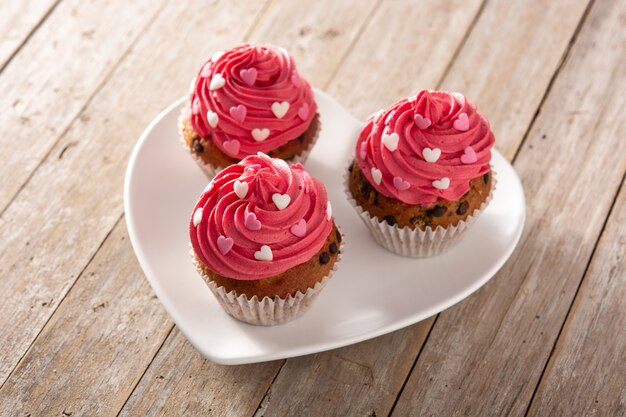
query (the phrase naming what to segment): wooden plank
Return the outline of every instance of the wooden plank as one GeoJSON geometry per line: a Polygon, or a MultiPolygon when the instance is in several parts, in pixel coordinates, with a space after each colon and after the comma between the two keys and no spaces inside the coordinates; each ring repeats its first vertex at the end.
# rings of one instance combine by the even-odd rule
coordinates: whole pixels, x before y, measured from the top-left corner
{"type": "Polygon", "coordinates": [[[159,110],[188,91],[190,76],[208,52],[238,42],[261,10],[263,3],[257,2],[230,4],[222,3],[203,9],[201,0],[196,5],[171,1],[94,98],[1,217],[0,230],[1,275],[0,286],[3,301],[0,305],[0,317],[12,317],[0,323],[0,382],[3,382],[35,338],[122,214],[122,195],[124,170],[135,139],[159,110]],[[209,25],[215,33],[207,38],[204,30],[209,25]],[[180,53],[180,39],[185,39],[185,54],[180,53]]]}
{"type": "MultiPolygon", "coordinates": [[[[220,15],[216,15],[213,9],[206,9],[205,14],[199,14],[200,5],[169,5],[114,73],[62,139],[4,215],[6,221],[0,229],[10,239],[0,244],[0,249],[7,253],[7,265],[14,265],[12,283],[2,282],[8,295],[17,293],[38,305],[39,297],[61,299],[74,280],[70,273],[78,273],[84,264],[76,260],[88,260],[122,212],[121,198],[123,170],[133,145],[133,140],[159,109],[188,90],[189,76],[195,72],[203,57],[214,51],[236,43],[247,27],[242,23],[252,24],[254,13],[260,11],[262,4],[232,6],[223,2],[220,15]],[[18,225],[27,222],[28,212],[38,212],[47,229],[24,233],[18,225]],[[44,243],[60,236],[63,240],[58,247],[76,246],[74,252],[66,254],[51,253],[44,243]],[[213,37],[208,43],[202,28],[209,24],[221,37],[213,37]],[[31,253],[24,253],[24,246],[33,247],[36,266],[24,261],[31,253]],[[110,115],[110,108],[125,108],[124,114],[110,115]],[[179,53],[180,39],[186,39],[185,55],[179,53]],[[27,284],[16,278],[24,275],[35,276],[27,284]],[[105,147],[108,151],[101,158],[91,158],[105,147]],[[33,273],[41,268],[43,263],[45,269],[39,276],[33,273]],[[235,35],[230,28],[238,27],[242,31],[235,35]],[[129,84],[128,80],[139,80],[143,83],[129,84]],[[66,271],[63,277],[51,271],[66,271]],[[64,195],[64,201],[59,200],[56,195],[64,195]],[[144,78],[146,73],[152,74],[149,79],[144,78]],[[77,223],[74,219],[87,219],[77,223]],[[154,43],[160,44],[156,51],[154,43]],[[52,176],[59,180],[51,182],[52,176]]],[[[54,380],[25,380],[20,377],[25,370],[20,366],[11,378],[17,378],[21,383],[12,387],[8,395],[27,399],[36,386],[55,384],[54,380]]],[[[6,309],[34,329],[43,324],[51,312],[34,314],[14,306],[6,309]]],[[[33,340],[24,336],[26,329],[0,322],[14,338],[22,338],[24,344],[33,340]]],[[[91,363],[85,361],[74,368],[73,372],[84,374],[98,373],[91,363]]],[[[15,340],[8,339],[3,354],[17,356],[15,340]]],[[[35,342],[30,352],[38,352],[57,348],[35,342]]],[[[337,63],[345,51],[337,48],[332,52],[337,63]]],[[[160,340],[151,342],[151,347],[143,347],[145,353],[160,346],[160,340]]],[[[318,10],[317,19],[322,15],[323,7],[309,8],[302,15],[318,10]]],[[[79,279],[72,290],[93,284],[79,279]]],[[[310,43],[323,50],[327,38],[321,37],[319,43],[310,43]]],[[[142,326],[141,320],[153,320],[150,315],[137,318],[137,326],[142,326]]],[[[303,62],[305,67],[316,58],[312,53],[303,62]]],[[[261,397],[268,386],[259,385],[261,397]]],[[[145,381],[141,388],[150,388],[151,381],[145,381]]],[[[365,20],[368,11],[364,9],[360,15],[365,20]]],[[[191,356],[193,348],[187,345],[186,349],[191,356]]],[[[335,20],[328,20],[329,24],[342,24],[335,20]]],[[[358,31],[356,26],[350,33],[355,36],[358,31]]],[[[116,293],[101,295],[113,298],[116,293]]],[[[76,393],[68,390],[68,398],[76,393]]],[[[344,13],[351,22],[354,17],[344,13]]],[[[42,404],[53,400],[41,399],[42,404]]],[[[178,364],[166,362],[167,367],[178,364]]],[[[150,359],[149,354],[141,359],[150,359]]],[[[118,348],[126,349],[122,343],[118,348]]]]}
{"type": "Polygon", "coordinates": [[[0,71],[5,66],[8,61],[23,44],[56,4],[59,0],[26,0],[24,1],[8,1],[0,2],[0,71]]]}
{"type": "Polygon", "coordinates": [[[3,134],[0,140],[0,153],[3,162],[0,166],[0,214],[7,206],[106,77],[162,5],[163,0],[152,2],[131,2],[118,0],[103,2],[86,2],[79,0],[66,0],[58,5],[0,75],[0,109],[0,124],[3,134]]]}
{"type": "Polygon", "coordinates": [[[0,414],[17,416],[32,415],[116,415],[171,327],[171,321],[150,289],[140,270],[126,234],[126,226],[121,219],[81,278],[81,284],[73,288],[38,338],[38,343],[30,349],[14,374],[0,390],[0,414]],[[87,365],[90,372],[82,372],[87,365]],[[152,320],[143,320],[147,316],[152,320]]]}
{"type": "Polygon", "coordinates": [[[488,116],[497,141],[495,146],[510,159],[515,155],[532,121],[550,83],[564,57],[573,34],[590,1],[584,0],[561,2],[533,1],[490,1],[452,65],[442,84],[442,88],[451,91],[460,91],[479,104],[480,111],[488,116]]]}
{"type": "Polygon", "coordinates": [[[119,416],[167,415],[190,416],[200,415],[221,416],[252,416],[281,365],[281,361],[267,362],[258,364],[234,366],[227,366],[215,364],[204,358],[175,327],[171,334],[142,379],[137,388],[119,416]]]}
{"type": "MultiPolygon", "coordinates": [[[[590,415],[613,416],[626,415],[626,331],[626,225],[626,188],[622,188],[594,255],[589,269],[583,281],[565,325],[530,408],[529,416],[590,415]]],[[[626,76],[622,70],[621,79],[626,76]]]]}
{"type": "Polygon", "coordinates": [[[380,108],[387,107],[399,98],[416,94],[420,89],[436,87],[479,12],[483,1],[479,0],[447,0],[443,1],[429,0],[420,3],[419,7],[413,3],[400,1],[384,2],[375,13],[350,54],[342,64],[328,88],[329,93],[338,99],[358,117],[363,119],[380,108]]]}
{"type": "Polygon", "coordinates": [[[464,302],[440,315],[419,358],[392,415],[521,415],[525,413],[588,262],[626,168],[626,144],[622,139],[626,133],[626,127],[618,121],[626,103],[622,92],[626,86],[623,20],[626,1],[595,3],[514,165],[523,181],[528,202],[527,225],[519,247],[507,264],[487,286],[464,302]]]}
{"type": "MultiPolygon", "coordinates": [[[[281,398],[258,412],[264,415],[288,415],[291,411],[304,408],[312,410],[312,415],[325,413],[327,409],[337,409],[337,415],[366,415],[374,411],[377,416],[388,414],[434,320],[432,318],[394,334],[385,336],[367,344],[375,355],[357,345],[317,355],[314,360],[308,357],[288,360],[273,385],[268,398],[281,398]],[[334,356],[346,357],[368,369],[374,374],[383,374],[389,382],[382,386],[375,383],[365,386],[359,376],[350,370],[351,363],[345,363],[334,356]],[[343,392],[331,401],[318,401],[320,389],[324,393],[343,392]],[[343,377],[341,383],[323,378],[324,375],[341,375],[345,373],[354,378],[343,377]]],[[[388,16],[407,16],[408,22],[419,22],[421,14],[408,4],[385,3],[381,8],[397,7],[402,9],[378,11],[329,87],[331,92],[354,108],[359,116],[364,117],[376,104],[383,106],[400,96],[414,94],[418,86],[436,88],[453,54],[454,47],[447,43],[445,48],[429,42],[415,43],[416,39],[437,39],[438,34],[443,33],[462,42],[462,36],[451,32],[444,18],[439,25],[431,28],[432,32],[406,35],[407,26],[416,31],[415,26],[398,24],[389,32],[388,16]],[[399,62],[394,79],[387,79],[376,72],[364,75],[354,68],[382,68],[384,59],[390,62],[399,62]],[[379,48],[388,54],[378,62],[367,63],[371,48],[379,48]],[[420,62],[428,62],[428,71],[423,71],[420,62]],[[385,89],[373,85],[382,79],[385,89]],[[375,40],[382,36],[380,43],[375,40]]],[[[562,32],[568,31],[571,37],[584,10],[584,2],[571,3],[570,7],[578,12],[577,17],[553,8],[539,16],[523,12],[528,2],[490,1],[485,7],[472,30],[459,55],[473,55],[493,38],[493,33],[506,33],[498,38],[503,44],[494,50],[495,59],[510,62],[508,80],[515,80],[530,76],[538,81],[529,87],[528,95],[541,96],[552,75],[541,68],[525,63],[526,57],[519,55],[512,55],[508,52],[520,46],[534,50],[546,41],[546,34],[529,38],[526,34],[532,33],[534,27],[560,26],[558,30],[550,32],[549,41],[556,44],[550,47],[555,56],[545,61],[557,63],[570,40],[562,32]],[[519,18],[512,27],[509,21],[496,19],[508,5],[519,18]]],[[[461,80],[468,79],[477,72],[475,63],[468,57],[463,57],[464,65],[453,65],[443,81],[443,85],[455,85],[461,80]]],[[[480,103],[495,91],[501,91],[505,77],[500,67],[480,67],[485,76],[499,81],[480,91],[476,100],[480,103]]],[[[522,134],[516,136],[507,125],[500,131],[509,147],[521,140],[522,134]]],[[[438,4],[420,10],[458,10],[459,4],[438,4]]],[[[517,107],[527,113],[535,113],[535,102],[522,100],[517,107]]],[[[431,12],[429,18],[437,23],[440,19],[431,12]]],[[[468,12],[461,7],[460,13],[468,12]]]]}

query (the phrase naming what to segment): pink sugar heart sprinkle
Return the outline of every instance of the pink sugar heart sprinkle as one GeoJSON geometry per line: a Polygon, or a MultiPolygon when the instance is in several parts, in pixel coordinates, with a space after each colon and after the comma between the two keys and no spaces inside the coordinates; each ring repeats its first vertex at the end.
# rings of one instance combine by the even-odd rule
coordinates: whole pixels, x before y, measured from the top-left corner
{"type": "Polygon", "coordinates": [[[222,235],[220,235],[217,240],[217,245],[219,250],[222,255],[225,255],[231,250],[234,243],[232,239],[233,238],[228,238],[222,235]]]}
{"type": "Polygon", "coordinates": [[[305,236],[306,234],[307,227],[306,223],[304,219],[300,219],[298,222],[291,226],[290,231],[292,234],[296,236],[301,238],[305,236]]]}
{"type": "Polygon", "coordinates": [[[362,160],[365,160],[366,158],[366,142],[362,142],[359,149],[359,155],[362,160]]]}
{"type": "Polygon", "coordinates": [[[305,104],[302,104],[298,111],[298,116],[303,120],[307,120],[307,119],[309,115],[309,107],[308,103],[303,103],[305,104]]]}
{"type": "Polygon", "coordinates": [[[406,190],[410,188],[410,183],[404,180],[400,177],[397,176],[393,178],[393,181],[394,187],[400,191],[406,190]]]}
{"type": "Polygon", "coordinates": [[[242,104],[240,104],[236,106],[232,106],[229,110],[229,112],[232,118],[240,122],[244,121],[247,114],[247,107],[242,104]]]}
{"type": "Polygon", "coordinates": [[[194,97],[192,104],[192,114],[197,115],[200,111],[200,102],[198,98],[199,97],[194,97]]]}
{"type": "Polygon", "coordinates": [[[256,81],[258,74],[256,68],[250,68],[246,69],[242,69],[240,72],[240,76],[243,81],[249,86],[253,86],[256,81]]]}
{"type": "Polygon", "coordinates": [[[477,162],[477,156],[474,150],[471,146],[469,146],[464,149],[464,153],[460,158],[462,163],[467,164],[472,164],[476,162],[477,162]]]}
{"type": "Polygon", "coordinates": [[[423,130],[427,129],[431,124],[432,123],[430,119],[424,117],[420,114],[415,114],[414,119],[415,124],[417,125],[418,129],[423,130]]]}
{"type": "Polygon", "coordinates": [[[246,228],[253,231],[260,230],[261,228],[261,223],[257,218],[256,214],[252,212],[250,212],[246,215],[244,224],[246,228]]]}
{"type": "Polygon", "coordinates": [[[296,70],[295,69],[292,73],[291,80],[292,84],[297,87],[303,86],[302,85],[302,80],[296,70]]]}
{"type": "Polygon", "coordinates": [[[460,131],[465,131],[469,130],[469,119],[467,114],[465,113],[461,113],[458,118],[453,124],[454,128],[460,131]]]}
{"type": "Polygon", "coordinates": [[[206,62],[202,68],[200,76],[204,78],[208,78],[211,76],[212,72],[212,63],[210,62],[206,62]]]}
{"type": "Polygon", "coordinates": [[[238,140],[234,139],[232,140],[228,140],[223,142],[222,145],[223,148],[226,153],[232,156],[236,156],[238,154],[240,147],[240,143],[238,140]]]}

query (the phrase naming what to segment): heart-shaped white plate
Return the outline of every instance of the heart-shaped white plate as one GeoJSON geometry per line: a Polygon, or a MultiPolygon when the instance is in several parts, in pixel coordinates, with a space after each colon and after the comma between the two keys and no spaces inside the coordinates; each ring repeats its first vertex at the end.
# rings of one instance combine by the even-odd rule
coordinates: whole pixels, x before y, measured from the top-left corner
{"type": "Polygon", "coordinates": [[[525,216],[525,202],[521,184],[513,168],[498,151],[494,151],[492,160],[498,183],[492,202],[459,244],[443,255],[426,259],[413,259],[397,256],[378,246],[346,199],[342,185],[343,173],[354,150],[354,145],[362,123],[354,118],[339,104],[323,92],[315,91],[322,127],[321,135],[306,164],[308,171],[323,181],[327,187],[335,218],[346,236],[344,256],[338,270],[308,311],[300,319],[275,327],[258,327],[239,322],[226,314],[194,269],[189,256],[188,224],[194,204],[207,183],[207,179],[178,140],[177,119],[184,99],[177,101],[154,119],[141,136],[130,158],[125,181],[125,202],[126,220],[132,244],[148,280],[165,308],[179,328],[199,351],[212,361],[223,364],[240,364],[278,359],[313,353],[352,344],[403,328],[435,314],[462,300],[487,282],[510,256],[521,235],[525,216]]]}

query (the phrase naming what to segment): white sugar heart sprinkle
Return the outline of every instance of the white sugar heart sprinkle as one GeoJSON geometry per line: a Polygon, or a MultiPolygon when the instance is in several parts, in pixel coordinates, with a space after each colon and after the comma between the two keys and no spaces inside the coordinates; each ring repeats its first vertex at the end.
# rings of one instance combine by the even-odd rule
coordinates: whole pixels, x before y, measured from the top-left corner
{"type": "Polygon", "coordinates": [[[276,206],[279,210],[283,210],[289,205],[291,198],[288,194],[286,194],[274,193],[272,196],[272,200],[276,206]]]}
{"type": "Polygon", "coordinates": [[[422,154],[425,160],[430,163],[434,163],[440,158],[441,154],[441,150],[438,148],[429,148],[427,147],[422,150],[422,154]]]}
{"type": "Polygon", "coordinates": [[[437,180],[431,181],[434,188],[441,190],[445,190],[449,188],[450,184],[450,179],[446,177],[443,178],[439,180],[437,180]]]}
{"type": "Polygon", "coordinates": [[[396,132],[389,134],[384,133],[382,136],[382,141],[384,145],[389,151],[393,152],[397,149],[399,140],[399,136],[396,132]]]}
{"type": "Polygon", "coordinates": [[[330,220],[332,217],[332,206],[330,202],[331,201],[327,201],[326,208],[326,214],[327,220],[330,220]]]}
{"type": "Polygon", "coordinates": [[[245,198],[248,192],[249,188],[248,183],[239,181],[240,180],[236,180],[234,184],[234,190],[237,196],[241,199],[245,198]]]}
{"type": "Polygon", "coordinates": [[[289,102],[285,101],[281,102],[276,102],[272,103],[271,108],[272,111],[275,116],[280,119],[280,118],[284,117],[287,112],[289,109],[289,102]]]}
{"type": "Polygon", "coordinates": [[[374,167],[372,167],[371,170],[371,174],[373,179],[376,184],[376,185],[380,185],[380,184],[382,180],[382,172],[378,169],[374,167]]]}
{"type": "Polygon", "coordinates": [[[211,127],[211,128],[215,128],[217,125],[219,121],[219,117],[218,114],[210,110],[208,110],[206,115],[207,119],[208,122],[211,127]]]}
{"type": "Polygon", "coordinates": [[[203,208],[201,207],[195,210],[193,217],[193,221],[194,227],[197,227],[200,222],[201,222],[203,213],[203,208]]]}
{"type": "Polygon", "coordinates": [[[273,255],[272,251],[270,247],[266,245],[262,245],[259,251],[256,251],[254,254],[255,259],[261,261],[272,261],[273,259],[273,255]]]}
{"type": "Polygon", "coordinates": [[[211,58],[211,61],[215,62],[221,58],[225,53],[224,51],[218,51],[213,54],[211,58]]]}
{"type": "Polygon", "coordinates": [[[216,90],[224,86],[225,85],[225,81],[224,77],[220,74],[214,74],[211,80],[209,87],[210,90],[216,90]]]}
{"type": "Polygon", "coordinates": [[[269,137],[270,131],[268,128],[254,128],[251,133],[255,141],[259,142],[263,141],[269,137]]]}

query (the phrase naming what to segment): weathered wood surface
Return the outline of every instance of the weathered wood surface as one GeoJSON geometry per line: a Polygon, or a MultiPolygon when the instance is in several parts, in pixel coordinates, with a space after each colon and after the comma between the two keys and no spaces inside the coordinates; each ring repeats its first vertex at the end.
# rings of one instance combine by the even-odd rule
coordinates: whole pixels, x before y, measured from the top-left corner
{"type": "Polygon", "coordinates": [[[21,1],[10,1],[0,2],[0,71],[24,43],[25,43],[31,33],[35,31],[39,23],[45,20],[46,16],[58,2],[58,0],[25,0],[21,1]]]}
{"type": "Polygon", "coordinates": [[[18,104],[0,116],[0,152],[8,163],[0,168],[0,295],[1,330],[6,337],[0,340],[0,415],[117,415],[277,415],[466,415],[521,414],[543,415],[572,414],[581,409],[595,415],[623,415],[625,370],[622,365],[626,339],[609,335],[623,328],[623,279],[607,278],[606,271],[623,278],[623,190],[566,323],[562,328],[626,168],[623,124],[616,123],[624,106],[624,4],[596,2],[574,38],[589,2],[583,0],[569,2],[425,1],[418,5],[397,1],[337,2],[247,1],[180,4],[176,2],[88,3],[63,0],[49,14],[32,9],[24,27],[23,43],[0,75],[0,104],[18,104]],[[434,318],[386,336],[330,352],[268,363],[233,367],[216,365],[202,358],[172,324],[145,281],[127,242],[121,199],[123,171],[134,140],[156,112],[183,93],[203,56],[245,40],[282,44],[295,55],[300,71],[318,87],[326,89],[361,117],[421,88],[441,87],[465,92],[492,121],[500,149],[511,159],[522,145],[516,164],[527,190],[529,219],[519,250],[496,278],[476,295],[434,318]],[[60,56],[52,40],[64,44],[71,53],[60,56]],[[611,341],[598,348],[595,338],[611,341]],[[73,66],[72,55],[85,59],[73,66]],[[53,116],[42,110],[54,107],[53,116]]]}
{"type": "Polygon", "coordinates": [[[514,164],[523,181],[528,209],[525,231],[518,249],[503,268],[489,284],[459,305],[441,313],[420,356],[392,415],[523,415],[527,409],[586,268],[626,168],[626,144],[622,139],[626,131],[619,121],[626,101],[623,94],[625,54],[622,47],[626,41],[623,23],[626,2],[596,2],[593,7],[514,164]]]}
{"type": "Polygon", "coordinates": [[[563,330],[534,399],[529,416],[551,415],[620,416],[626,415],[626,205],[626,189],[622,182],[622,188],[590,265],[563,330]]]}

